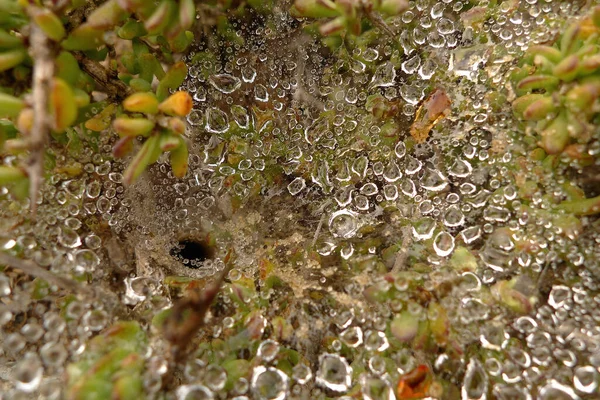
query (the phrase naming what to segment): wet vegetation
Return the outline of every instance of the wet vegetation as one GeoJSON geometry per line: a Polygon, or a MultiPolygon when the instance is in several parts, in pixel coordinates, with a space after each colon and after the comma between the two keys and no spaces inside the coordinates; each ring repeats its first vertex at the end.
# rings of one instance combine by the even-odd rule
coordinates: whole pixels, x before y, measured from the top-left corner
{"type": "Polygon", "coordinates": [[[525,0],[214,0],[0,1],[0,397],[15,399],[370,399],[596,399],[600,380],[600,135],[600,5],[595,1],[525,0]]]}

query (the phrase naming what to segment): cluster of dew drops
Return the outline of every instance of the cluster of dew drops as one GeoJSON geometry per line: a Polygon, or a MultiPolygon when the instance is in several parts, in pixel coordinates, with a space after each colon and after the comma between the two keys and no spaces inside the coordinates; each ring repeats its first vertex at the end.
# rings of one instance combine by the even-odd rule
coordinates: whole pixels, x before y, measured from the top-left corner
{"type": "MultiPolygon", "coordinates": [[[[505,152],[493,149],[497,132],[513,130],[510,113],[495,115],[485,98],[490,87],[499,88],[513,60],[531,43],[547,41],[561,25],[555,22],[579,11],[571,3],[546,0],[504,1],[493,15],[476,28],[464,25],[463,12],[468,0],[414,1],[407,12],[390,22],[399,48],[381,41],[340,61],[323,51],[320,39],[298,33],[298,22],[277,6],[268,24],[233,26],[243,43],[221,42],[218,58],[194,56],[207,50],[201,42],[190,58],[189,76],[183,88],[193,94],[194,106],[186,135],[191,144],[189,174],[182,182],[173,179],[164,160],[155,168],[167,178],[152,183],[154,192],[166,194],[156,210],[140,210],[144,205],[128,198],[121,181],[124,164],[111,159],[109,139],[100,143],[99,152],[84,148],[79,156],[84,174],[74,179],[56,173],[45,184],[37,223],[12,228],[16,235],[0,235],[1,250],[17,251],[55,273],[100,282],[107,278],[107,245],[86,221],[92,218],[118,234],[145,235],[173,230],[214,206],[225,195],[248,199],[257,183],[265,202],[279,195],[290,202],[318,204],[314,227],[303,233],[323,257],[338,252],[347,261],[358,255],[363,227],[380,226],[389,207],[398,209],[408,231],[391,232],[414,247],[427,243],[421,259],[434,267],[445,266],[458,245],[479,251],[477,272],[457,273],[460,283],[446,302],[453,328],[463,336],[461,344],[476,342],[486,351],[462,359],[458,366],[444,354],[431,356],[427,364],[435,373],[456,376],[462,399],[486,399],[491,391],[498,399],[562,399],[593,398],[598,389],[600,365],[599,293],[594,278],[599,255],[586,244],[561,239],[551,223],[515,213],[518,189],[508,174],[520,145],[505,135],[505,152]],[[580,270],[562,272],[565,283],[553,285],[546,300],[530,314],[505,323],[502,312],[479,298],[481,285],[490,285],[505,274],[540,273],[556,264],[556,252],[566,252],[580,270]],[[401,139],[390,145],[380,143],[384,127],[365,110],[366,98],[377,93],[398,105],[399,119],[407,124],[400,133],[408,138],[408,126],[434,86],[443,86],[453,104],[453,113],[431,130],[429,141],[408,149],[401,139]],[[540,250],[534,254],[515,254],[513,239],[527,237],[540,250]],[[276,165],[286,178],[283,188],[270,188],[268,176],[276,165]],[[493,46],[505,48],[505,62],[486,63],[493,46]],[[160,223],[144,225],[135,217],[149,213],[160,223]],[[485,46],[474,39],[483,34],[490,39],[485,46]],[[400,57],[399,68],[391,60],[400,57]]],[[[226,389],[227,371],[201,354],[186,363],[181,385],[173,393],[177,399],[249,398],[264,399],[343,397],[358,383],[365,399],[395,399],[397,380],[386,371],[384,355],[397,364],[397,376],[407,373],[424,361],[408,348],[393,349],[385,325],[396,310],[393,305],[370,308],[359,305],[323,313],[324,325],[334,325],[338,338],[310,364],[298,363],[289,375],[276,365],[283,345],[269,338],[259,343],[252,372],[226,389]],[[357,376],[341,348],[349,349],[365,370],[357,376]]],[[[67,364],[85,358],[87,342],[133,307],[161,310],[172,304],[167,299],[150,304],[148,298],[165,293],[159,280],[136,275],[132,266],[122,266],[128,274],[126,285],[104,290],[102,302],[92,303],[75,298],[66,303],[46,300],[54,295],[54,288],[0,271],[0,365],[0,398],[62,398],[67,364]]],[[[156,392],[166,363],[151,340],[144,382],[147,392],[156,392]]],[[[373,273],[369,283],[351,291],[357,297],[366,286],[387,284],[373,273]]],[[[212,334],[233,326],[233,318],[225,318],[212,334]]],[[[211,263],[208,275],[215,274],[223,265],[218,261],[211,263]]],[[[2,226],[18,225],[8,212],[2,226]]],[[[230,274],[232,283],[246,272],[235,269],[230,274]]],[[[423,307],[407,308],[421,319],[423,307]]],[[[423,277],[425,287],[440,277],[423,277]]],[[[394,282],[397,291],[406,290],[406,283],[394,282]]],[[[543,209],[542,195],[532,203],[543,209]]],[[[546,191],[558,190],[549,183],[546,191]]],[[[370,255],[381,249],[369,248],[370,255]]]]}

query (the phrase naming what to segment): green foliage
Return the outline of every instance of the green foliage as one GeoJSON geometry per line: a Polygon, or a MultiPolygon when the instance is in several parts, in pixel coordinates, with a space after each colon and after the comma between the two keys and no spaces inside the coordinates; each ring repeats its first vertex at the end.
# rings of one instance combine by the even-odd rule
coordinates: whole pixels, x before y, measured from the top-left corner
{"type": "Polygon", "coordinates": [[[531,46],[520,65],[513,73],[513,80],[518,97],[513,103],[513,110],[516,116],[529,123],[534,129],[539,139],[539,145],[549,154],[560,154],[564,152],[569,156],[576,156],[582,152],[574,146],[589,144],[593,139],[598,139],[594,125],[594,121],[598,114],[595,104],[600,95],[600,54],[598,50],[600,29],[595,17],[600,12],[597,7],[589,16],[569,23],[562,35],[552,44],[531,46]]]}

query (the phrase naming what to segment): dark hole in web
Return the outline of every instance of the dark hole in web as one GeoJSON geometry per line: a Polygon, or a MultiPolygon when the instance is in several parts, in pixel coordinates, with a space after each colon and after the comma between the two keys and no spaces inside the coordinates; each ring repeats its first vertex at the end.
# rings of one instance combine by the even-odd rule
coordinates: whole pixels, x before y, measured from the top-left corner
{"type": "Polygon", "coordinates": [[[186,267],[196,269],[200,267],[200,263],[213,257],[213,250],[206,242],[186,239],[187,240],[180,240],[176,246],[172,248],[170,254],[178,260],[182,262],[186,267]]]}

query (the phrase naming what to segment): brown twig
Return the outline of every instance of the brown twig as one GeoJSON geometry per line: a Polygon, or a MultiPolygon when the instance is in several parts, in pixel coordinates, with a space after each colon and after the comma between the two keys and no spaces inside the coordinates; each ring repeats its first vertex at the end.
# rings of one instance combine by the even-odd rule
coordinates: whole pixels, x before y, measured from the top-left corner
{"type": "Polygon", "coordinates": [[[220,290],[222,284],[230,269],[230,264],[227,262],[225,267],[221,274],[210,287],[201,289],[195,288],[189,291],[187,296],[181,299],[175,303],[169,316],[166,320],[163,326],[164,335],[168,342],[170,343],[174,362],[178,362],[183,355],[185,350],[200,328],[204,325],[204,321],[207,311],[220,290]]]}
{"type": "Polygon", "coordinates": [[[85,20],[89,14],[93,11],[100,5],[107,0],[88,0],[86,5],[79,7],[75,9],[67,15],[68,20],[66,25],[67,31],[71,31],[81,25],[85,20]]]}
{"type": "Polygon", "coordinates": [[[30,39],[31,43],[30,54],[34,62],[33,71],[32,99],[34,114],[33,126],[29,140],[30,154],[27,167],[30,183],[30,203],[32,215],[36,217],[38,195],[43,178],[45,148],[51,128],[51,120],[48,112],[52,78],[54,73],[54,63],[49,39],[36,24],[32,22],[30,39]]]}
{"type": "Polygon", "coordinates": [[[121,81],[112,73],[99,63],[90,59],[80,52],[72,52],[78,62],[82,70],[92,77],[96,84],[101,87],[106,94],[113,100],[120,100],[134,92],[132,90],[128,85],[121,81]]]}
{"type": "Polygon", "coordinates": [[[4,264],[12,268],[20,270],[29,275],[35,277],[45,280],[49,283],[73,293],[78,292],[83,293],[88,291],[83,286],[72,280],[62,277],[60,277],[42,267],[30,260],[24,260],[2,252],[0,252],[0,264],[4,264]]]}

